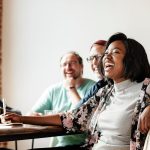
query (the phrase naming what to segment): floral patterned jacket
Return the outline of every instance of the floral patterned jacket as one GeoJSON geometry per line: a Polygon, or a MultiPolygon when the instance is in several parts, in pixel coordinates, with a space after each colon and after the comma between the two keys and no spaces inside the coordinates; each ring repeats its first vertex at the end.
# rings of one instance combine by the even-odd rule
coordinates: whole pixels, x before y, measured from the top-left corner
{"type": "MultiPolygon", "coordinates": [[[[86,141],[86,145],[87,149],[91,149],[94,144],[94,143],[98,142],[99,138],[100,138],[101,134],[97,128],[97,116],[105,107],[113,90],[113,84],[109,84],[102,88],[97,92],[95,96],[91,97],[88,101],[79,108],[76,109],[70,112],[67,112],[60,115],[64,129],[68,132],[72,132],[87,131],[88,133],[88,137],[86,141]]],[[[145,139],[147,134],[142,134],[138,129],[138,120],[140,115],[143,111],[147,105],[150,105],[150,79],[146,78],[143,83],[143,84],[140,95],[135,108],[134,110],[134,114],[132,119],[131,132],[130,146],[130,150],[142,150],[144,145],[145,139]]]]}

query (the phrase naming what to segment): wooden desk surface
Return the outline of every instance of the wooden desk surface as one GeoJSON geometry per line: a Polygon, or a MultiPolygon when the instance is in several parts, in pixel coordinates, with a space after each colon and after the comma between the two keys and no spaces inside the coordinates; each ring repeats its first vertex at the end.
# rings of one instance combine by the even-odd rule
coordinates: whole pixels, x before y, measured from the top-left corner
{"type": "Polygon", "coordinates": [[[21,126],[8,126],[0,125],[0,141],[10,141],[19,140],[30,139],[37,138],[50,137],[54,136],[67,135],[63,130],[61,127],[57,126],[46,126],[32,125],[24,124],[21,126]]]}

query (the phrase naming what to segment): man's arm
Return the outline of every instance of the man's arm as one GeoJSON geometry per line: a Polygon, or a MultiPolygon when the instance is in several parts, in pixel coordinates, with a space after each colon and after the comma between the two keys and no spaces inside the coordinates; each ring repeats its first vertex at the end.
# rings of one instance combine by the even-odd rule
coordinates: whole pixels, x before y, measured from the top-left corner
{"type": "Polygon", "coordinates": [[[64,86],[66,89],[70,98],[70,100],[71,100],[73,105],[75,105],[79,102],[81,98],[77,90],[78,84],[78,79],[75,79],[71,77],[72,78],[68,78],[64,80],[64,86]]]}
{"type": "Polygon", "coordinates": [[[67,90],[68,94],[70,98],[69,98],[71,101],[73,105],[73,107],[74,109],[79,102],[80,104],[81,98],[80,94],[82,94],[82,97],[86,95],[91,87],[93,86],[94,83],[95,85],[95,81],[89,79],[85,79],[85,78],[79,81],[78,79],[68,78],[69,79],[65,80],[65,84],[64,85],[67,90]],[[79,92],[77,89],[77,88],[81,87],[79,88],[81,88],[79,92]]]}
{"type": "Polygon", "coordinates": [[[81,98],[76,88],[77,87],[71,87],[67,90],[71,100],[72,100],[72,104],[75,105],[77,105],[79,102],[81,98]]]}

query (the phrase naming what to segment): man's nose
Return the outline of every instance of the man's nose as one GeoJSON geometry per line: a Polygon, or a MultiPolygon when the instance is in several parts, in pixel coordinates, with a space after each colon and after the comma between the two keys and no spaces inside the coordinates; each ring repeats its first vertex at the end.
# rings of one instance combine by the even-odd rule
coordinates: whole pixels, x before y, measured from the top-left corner
{"type": "Polygon", "coordinates": [[[97,65],[98,63],[98,59],[94,57],[92,61],[93,66],[94,65],[97,65]]]}
{"type": "Polygon", "coordinates": [[[67,63],[66,66],[66,68],[71,68],[71,64],[69,63],[67,63]]]}

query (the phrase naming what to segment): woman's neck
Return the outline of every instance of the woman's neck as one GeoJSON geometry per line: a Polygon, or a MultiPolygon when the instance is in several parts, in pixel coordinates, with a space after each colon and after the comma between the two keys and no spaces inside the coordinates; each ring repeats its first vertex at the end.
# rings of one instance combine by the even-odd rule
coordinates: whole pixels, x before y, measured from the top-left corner
{"type": "Polygon", "coordinates": [[[123,81],[128,80],[123,77],[118,79],[113,79],[114,83],[119,83],[123,81]]]}

